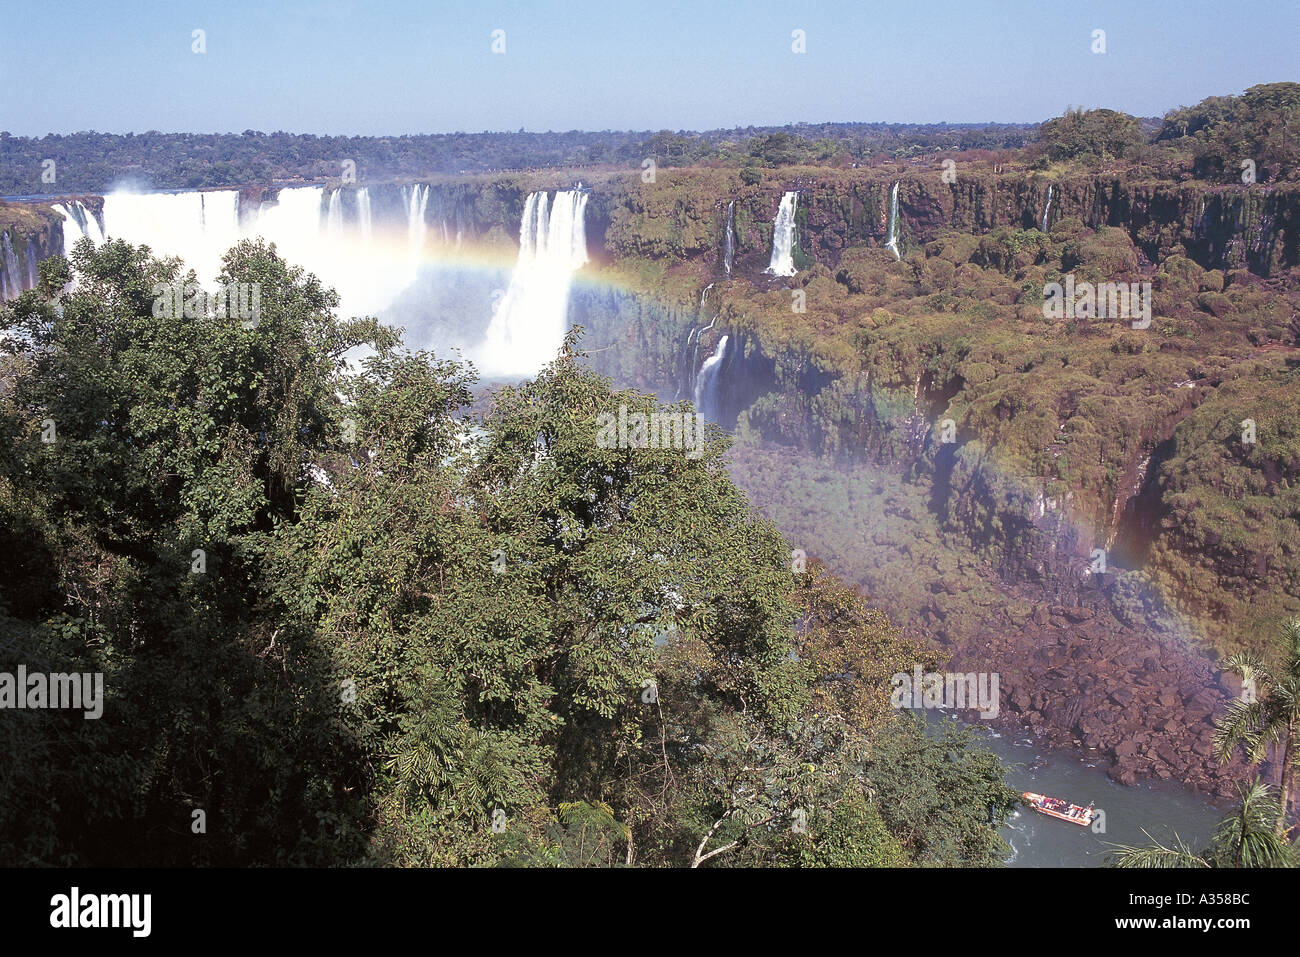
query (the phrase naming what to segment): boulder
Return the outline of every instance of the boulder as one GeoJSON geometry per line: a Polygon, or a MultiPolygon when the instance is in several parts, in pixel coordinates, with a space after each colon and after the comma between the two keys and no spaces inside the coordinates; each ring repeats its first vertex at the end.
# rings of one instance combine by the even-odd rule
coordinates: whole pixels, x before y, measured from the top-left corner
{"type": "Polygon", "coordinates": [[[1132,786],[1136,784],[1137,779],[1136,774],[1133,768],[1129,766],[1116,763],[1111,766],[1107,772],[1107,776],[1117,783],[1126,786],[1132,786]]]}
{"type": "Polygon", "coordinates": [[[1126,738],[1117,743],[1112,750],[1112,753],[1116,759],[1117,763],[1123,759],[1131,757],[1136,754],[1137,746],[1135,742],[1130,738],[1126,738]]]}

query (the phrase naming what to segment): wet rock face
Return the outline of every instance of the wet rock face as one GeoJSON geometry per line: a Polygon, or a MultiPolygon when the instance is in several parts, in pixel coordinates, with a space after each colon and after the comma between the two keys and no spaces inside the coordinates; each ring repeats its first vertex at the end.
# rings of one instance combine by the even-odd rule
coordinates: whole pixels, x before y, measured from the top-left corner
{"type": "MultiPolygon", "coordinates": [[[[1116,177],[1079,177],[1050,181],[1053,191],[1050,209],[1047,204],[1048,179],[1024,170],[998,174],[976,169],[953,184],[942,184],[938,173],[899,175],[899,232],[904,249],[927,243],[948,229],[980,235],[1000,227],[1041,228],[1045,210],[1049,226],[1063,218],[1077,218],[1093,230],[1108,226],[1123,228],[1148,261],[1161,262],[1180,246],[1205,269],[1244,268],[1265,277],[1300,263],[1300,186],[1133,184],[1116,177]]],[[[863,244],[881,246],[887,240],[890,173],[876,169],[874,182],[845,182],[842,178],[811,180],[800,189],[801,242],[814,260],[833,267],[848,246],[863,244]]]]}
{"type": "Polygon", "coordinates": [[[39,277],[38,266],[42,260],[63,253],[62,218],[47,207],[0,202],[0,298],[10,300],[36,285],[39,277]]]}

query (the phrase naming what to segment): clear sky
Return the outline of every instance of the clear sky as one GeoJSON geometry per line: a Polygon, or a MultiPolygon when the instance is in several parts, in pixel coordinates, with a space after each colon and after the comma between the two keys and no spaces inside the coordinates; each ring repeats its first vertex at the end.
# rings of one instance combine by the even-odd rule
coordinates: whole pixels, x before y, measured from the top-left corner
{"type": "Polygon", "coordinates": [[[80,131],[238,132],[247,129],[327,134],[369,134],[499,130],[697,129],[810,121],[967,122],[1036,122],[1075,106],[1108,107],[1146,116],[1260,83],[1300,79],[1300,0],[940,0],[833,0],[821,4],[759,0],[624,3],[616,0],[549,2],[361,0],[214,0],[11,0],[0,17],[0,129],[23,135],[80,131]],[[1093,30],[1105,29],[1107,53],[1091,53],[1093,30]],[[791,33],[798,28],[806,34],[806,54],[793,54],[791,33]],[[491,33],[505,30],[506,53],[493,55],[491,33]],[[206,31],[206,54],[192,53],[194,29],[206,31]]]}

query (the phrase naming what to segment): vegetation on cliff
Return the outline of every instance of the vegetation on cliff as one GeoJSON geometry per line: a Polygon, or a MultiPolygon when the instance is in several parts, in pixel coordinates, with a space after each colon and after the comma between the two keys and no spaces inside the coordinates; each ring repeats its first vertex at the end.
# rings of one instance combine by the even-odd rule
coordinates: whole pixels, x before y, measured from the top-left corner
{"type": "MultiPolygon", "coordinates": [[[[1298,610],[1297,564],[1277,532],[1293,520],[1288,492],[1298,457],[1289,452],[1290,410],[1300,389],[1288,360],[1296,344],[1299,293],[1286,279],[1266,283],[1244,270],[1207,270],[1178,253],[1151,269],[1125,230],[1105,226],[1092,230],[1073,217],[1055,221],[1048,230],[1003,227],[978,237],[949,231],[910,251],[901,263],[879,248],[850,247],[834,269],[819,263],[787,283],[718,282],[697,314],[699,326],[718,314],[717,329],[742,334],[751,358],[737,358],[739,434],[833,456],[867,457],[908,467],[934,489],[930,502],[940,526],[975,543],[996,566],[1026,563],[1042,500],[1075,531],[1082,556],[1096,545],[1113,549],[1116,566],[1141,567],[1195,612],[1227,647],[1246,639],[1261,623],[1298,610]],[[1127,318],[1044,318],[1043,288],[1068,276],[1078,283],[1152,283],[1151,325],[1137,330],[1127,318]],[[946,456],[935,429],[944,418],[954,421],[954,455],[946,456]],[[1258,442],[1241,443],[1242,419],[1256,422],[1258,442]]],[[[624,244],[624,216],[635,216],[630,232],[654,223],[665,240],[687,250],[707,240],[671,226],[670,197],[706,213],[695,221],[703,238],[711,221],[706,178],[642,195],[611,223],[609,243],[618,248],[624,277],[631,257],[648,253],[624,244]]],[[[697,274],[689,263],[640,278],[660,300],[683,299],[678,283],[697,274]]]]}

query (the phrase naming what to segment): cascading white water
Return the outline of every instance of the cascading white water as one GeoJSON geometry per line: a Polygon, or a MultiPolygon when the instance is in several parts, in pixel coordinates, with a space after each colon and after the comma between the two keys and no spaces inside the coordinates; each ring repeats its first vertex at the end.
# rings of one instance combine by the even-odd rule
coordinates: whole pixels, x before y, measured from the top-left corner
{"type": "Polygon", "coordinates": [[[63,253],[65,257],[69,256],[75,243],[82,238],[90,238],[96,246],[103,242],[104,237],[98,221],[91,210],[79,201],[69,201],[63,204],[56,204],[51,207],[65,218],[63,226],[64,248],[63,253]]]}
{"type": "Polygon", "coordinates": [[[901,260],[901,255],[898,245],[898,234],[897,230],[898,224],[898,197],[899,183],[895,182],[891,191],[890,209],[888,225],[888,240],[885,246],[893,252],[897,260],[901,260]]]}
{"type": "Polygon", "coordinates": [[[773,248],[769,267],[764,271],[770,274],[787,277],[795,275],[796,270],[792,259],[795,240],[795,217],[798,195],[797,191],[788,191],[782,196],[774,223],[773,248]]]}
{"type": "Polygon", "coordinates": [[[206,192],[156,193],[148,194],[112,193],[104,197],[104,223],[106,236],[138,245],[148,245],[157,256],[180,256],[186,266],[194,269],[203,283],[215,282],[221,256],[242,237],[238,219],[238,192],[232,189],[206,192]]]}
{"type": "Polygon", "coordinates": [[[718,316],[715,315],[708,325],[703,327],[692,327],[686,342],[684,359],[683,392],[679,394],[678,399],[684,394],[694,396],[696,383],[698,378],[698,360],[699,346],[704,334],[712,329],[716,323],[718,316]]]}
{"type": "Polygon", "coordinates": [[[427,233],[427,224],[425,218],[430,189],[428,185],[415,184],[409,187],[404,187],[404,195],[407,201],[408,241],[412,254],[418,258],[423,249],[427,233]]]}
{"type": "Polygon", "coordinates": [[[341,190],[336,188],[325,200],[322,186],[281,189],[275,202],[263,203],[246,231],[248,236],[260,236],[276,244],[281,256],[315,273],[339,293],[341,316],[380,315],[415,279],[422,251],[409,241],[411,227],[408,223],[408,255],[401,255],[402,241],[393,235],[388,243],[375,242],[368,191],[357,190],[358,228],[345,228],[341,190]],[[396,256],[392,240],[396,240],[396,256]]]}
{"type": "MultiPolygon", "coordinates": [[[[369,315],[417,328],[411,342],[419,340],[419,324],[427,321],[422,305],[403,293],[413,287],[431,253],[426,242],[430,229],[454,229],[459,239],[462,223],[452,209],[441,210],[430,228],[428,207],[435,191],[425,183],[404,188],[405,217],[400,206],[390,212],[378,193],[359,186],[348,196],[343,189],[312,186],[279,189],[256,208],[241,207],[239,190],[144,194],[120,192],[106,196],[100,221],[82,204],[68,199],[54,207],[65,220],[65,252],[85,235],[98,244],[108,238],[148,246],[156,257],[175,256],[195,272],[202,284],[212,287],[220,274],[222,256],[241,240],[258,237],[276,245],[279,255],[313,275],[339,295],[339,316],[369,315]]],[[[506,295],[493,314],[485,335],[473,331],[474,346],[456,343],[488,373],[503,376],[530,375],[557,353],[567,327],[568,295],[573,273],[587,261],[584,215],[588,193],[581,187],[552,194],[537,193],[529,197],[523,218],[519,258],[506,295]]],[[[15,285],[15,278],[6,266],[6,290],[15,285]]],[[[13,243],[21,267],[22,248],[13,243]]],[[[430,272],[426,281],[440,281],[430,272]]]]}
{"type": "Polygon", "coordinates": [[[357,190],[358,215],[362,242],[369,246],[372,240],[371,203],[368,188],[362,187],[357,190]]]}
{"type": "Polygon", "coordinates": [[[475,356],[476,365],[489,376],[530,376],[557,354],[567,329],[568,296],[573,273],[587,262],[584,216],[588,193],[580,188],[556,192],[553,204],[544,191],[529,194],[521,219],[519,256],[507,290],[491,320],[483,344],[475,356]]]}
{"type": "Polygon", "coordinates": [[[692,348],[696,336],[700,331],[699,327],[692,326],[689,331],[683,347],[679,368],[676,395],[674,401],[693,396],[694,388],[694,358],[692,348]]]}
{"type": "Polygon", "coordinates": [[[719,410],[718,391],[720,380],[720,366],[726,354],[729,338],[725,333],[720,338],[713,354],[705,360],[697,375],[694,393],[694,401],[695,409],[709,419],[715,421],[719,410]]]}
{"type": "Polygon", "coordinates": [[[341,240],[343,223],[342,216],[342,188],[336,188],[331,193],[328,200],[327,221],[327,234],[333,240],[341,240]]]}
{"type": "Polygon", "coordinates": [[[734,260],[734,200],[728,203],[724,243],[724,255],[723,259],[724,273],[727,278],[731,278],[734,260]]]}
{"type": "Polygon", "coordinates": [[[412,187],[413,214],[407,227],[408,243],[402,244],[399,231],[382,243],[380,228],[372,222],[370,194],[364,187],[357,189],[357,227],[345,229],[342,190],[332,190],[327,200],[322,186],[284,188],[240,223],[237,190],[147,194],[116,192],[105,197],[103,232],[91,210],[75,200],[53,206],[64,218],[64,255],[85,235],[98,245],[107,237],[149,246],[156,256],[179,256],[207,286],[216,282],[223,254],[240,240],[259,236],[275,244],[281,256],[313,273],[339,293],[341,316],[380,315],[404,289],[414,283],[423,252],[423,209],[429,198],[429,186],[412,187]],[[410,254],[400,254],[404,244],[410,254]]]}
{"type": "Polygon", "coordinates": [[[1050,211],[1052,198],[1053,186],[1049,184],[1044,211],[1042,215],[1041,228],[1041,232],[1047,232],[1048,226],[1048,216],[1050,211]]]}
{"type": "Polygon", "coordinates": [[[0,267],[0,303],[20,296],[22,290],[21,269],[16,255],[12,247],[8,231],[0,234],[0,267]]]}

